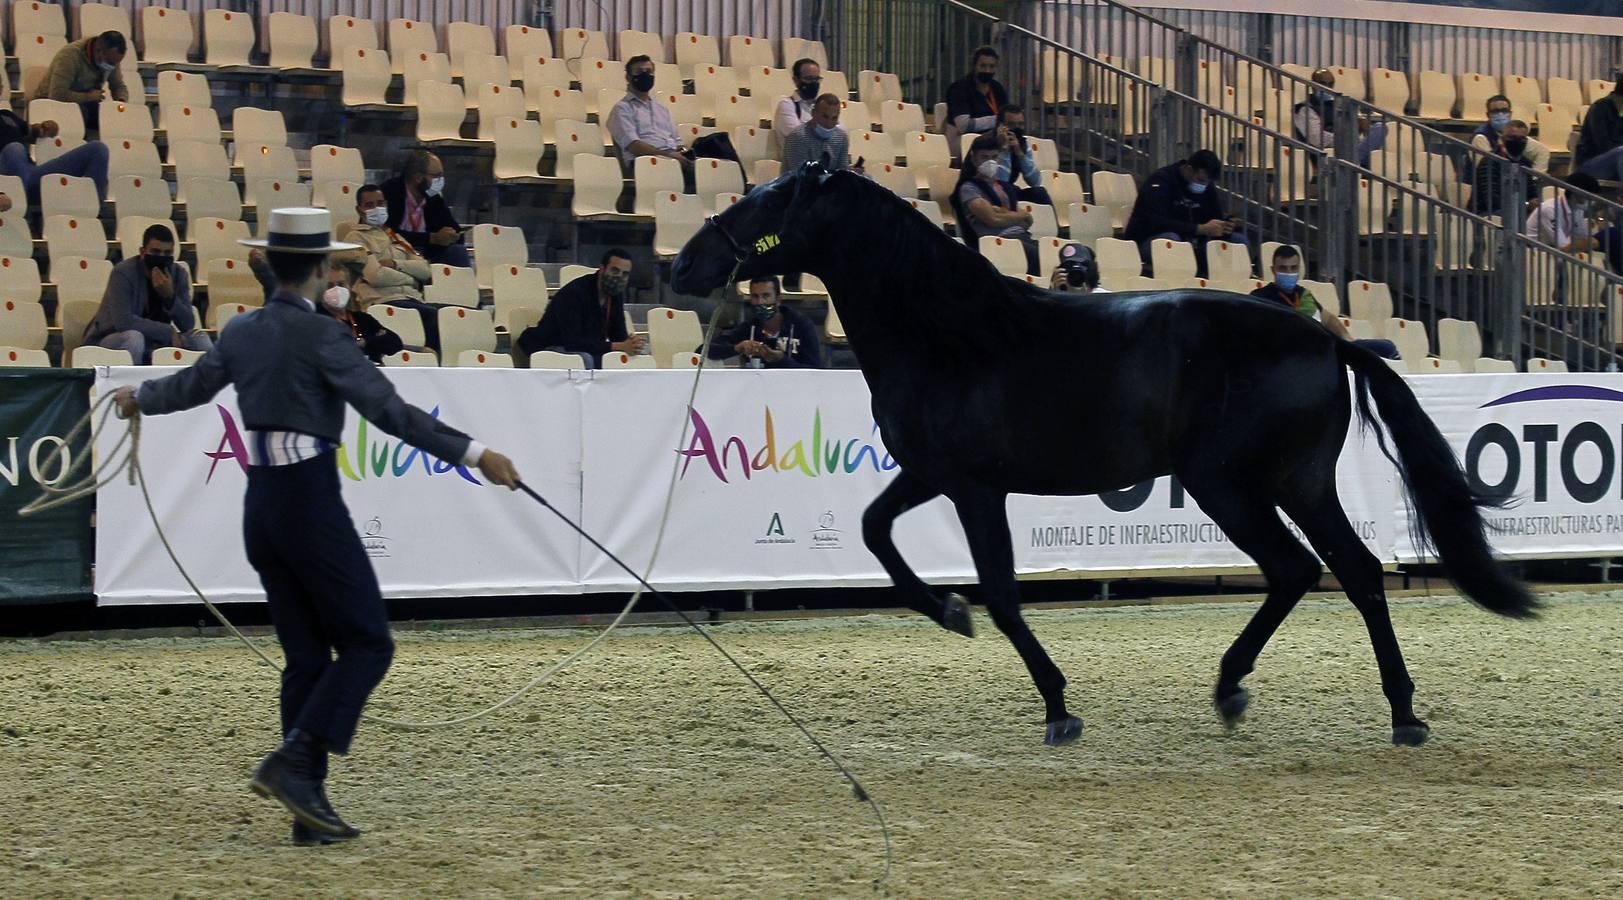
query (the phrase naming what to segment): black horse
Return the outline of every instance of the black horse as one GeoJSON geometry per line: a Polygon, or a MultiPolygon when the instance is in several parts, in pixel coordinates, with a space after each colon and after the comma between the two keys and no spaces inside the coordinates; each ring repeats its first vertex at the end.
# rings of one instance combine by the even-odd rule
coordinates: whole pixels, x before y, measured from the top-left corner
{"type": "Polygon", "coordinates": [[[1411,707],[1413,688],[1388,614],[1380,564],[1360,541],[1337,498],[1335,472],[1354,401],[1345,370],[1355,373],[1359,416],[1381,436],[1369,397],[1387,426],[1417,523],[1464,594],[1491,612],[1516,617],[1533,616],[1537,602],[1490,554],[1477,507],[1489,502],[1473,495],[1454,454],[1400,377],[1376,356],[1286,308],[1231,294],[1193,290],[1084,295],[1051,292],[1003,275],[887,190],[853,173],[828,174],[814,163],[756,189],[701,228],[674,262],[672,288],[691,294],[709,293],[731,278],[810,271],[826,284],[871,390],[873,413],[899,473],[863,515],[863,539],[888,572],[907,605],[949,629],[972,637],[971,619],[961,598],[938,599],[902,560],[890,536],[895,517],[942,494],[952,501],[966,533],[988,612],[1021,655],[1046,705],[1046,743],[1061,744],[1079,737],[1082,723],[1065,709],[1065,679],[1021,617],[1006,505],[1007,494],[1084,495],[1122,488],[1173,472],[1203,509],[1267,576],[1268,596],[1221,660],[1213,700],[1226,725],[1237,723],[1250,700],[1241,682],[1284,617],[1321,576],[1320,562],[1287,529],[1275,507],[1291,516],[1366,621],[1391,711],[1395,744],[1419,745],[1430,733],[1411,707]]]}

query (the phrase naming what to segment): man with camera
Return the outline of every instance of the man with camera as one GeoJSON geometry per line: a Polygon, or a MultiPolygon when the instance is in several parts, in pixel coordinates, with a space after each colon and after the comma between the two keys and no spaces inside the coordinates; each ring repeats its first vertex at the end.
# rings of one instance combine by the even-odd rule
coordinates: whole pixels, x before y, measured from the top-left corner
{"type": "Polygon", "coordinates": [[[1012,185],[1018,177],[1026,186],[1019,188],[1018,198],[1023,201],[1045,205],[1053,205],[1050,196],[1041,184],[1042,175],[1032,156],[1031,147],[1024,130],[1025,115],[1023,107],[1012,103],[999,109],[996,131],[1001,148],[998,160],[1002,167],[1009,172],[1009,180],[1012,185]]]}
{"type": "Polygon", "coordinates": [[[1099,285],[1100,275],[1095,255],[1091,249],[1081,243],[1070,243],[1061,248],[1059,263],[1051,274],[1050,289],[1055,291],[1085,293],[1110,293],[1099,285]]]}

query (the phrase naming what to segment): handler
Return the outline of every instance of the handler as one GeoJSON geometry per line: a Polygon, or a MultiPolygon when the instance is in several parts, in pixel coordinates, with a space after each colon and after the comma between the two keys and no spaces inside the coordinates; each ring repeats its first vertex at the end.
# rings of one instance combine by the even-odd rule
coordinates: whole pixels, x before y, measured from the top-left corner
{"type": "Polygon", "coordinates": [[[331,220],[326,209],[279,209],[271,212],[266,239],[240,242],[264,249],[279,286],[263,308],[231,320],[211,352],[173,375],[116,392],[122,416],[169,413],[202,405],[229,383],[236,386],[239,408],[249,430],[249,467],[244,508],[244,537],[248,559],[260,576],[285,658],[280,703],[284,743],[261,762],[250,781],[253,792],[278,800],[294,815],[293,840],[298,845],[325,844],[359,835],[334,810],[324,792],[328,752],[346,754],[366,700],[388,669],[394,649],[378,581],[341,497],[335,459],[347,401],[372,424],[441,459],[477,467],[487,480],[513,489],[521,479],[509,459],[404,402],[336,318],[319,313],[316,301],[328,285],[328,252],[353,249],[357,245],[330,242],[331,220]]]}

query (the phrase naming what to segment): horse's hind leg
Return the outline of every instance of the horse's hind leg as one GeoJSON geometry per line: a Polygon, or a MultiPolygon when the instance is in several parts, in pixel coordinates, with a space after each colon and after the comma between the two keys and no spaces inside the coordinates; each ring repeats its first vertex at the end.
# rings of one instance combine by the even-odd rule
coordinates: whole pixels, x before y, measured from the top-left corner
{"type": "Polygon", "coordinates": [[[976,492],[952,498],[968,541],[986,606],[995,624],[1009,639],[1021,657],[1045,703],[1046,713],[1045,743],[1052,745],[1068,743],[1080,736],[1083,722],[1068,713],[1064,700],[1065,678],[1026,624],[1021,614],[1014,568],[1014,559],[1006,509],[1006,495],[976,492]]]}
{"type": "Polygon", "coordinates": [[[1231,541],[1256,562],[1267,580],[1268,592],[1264,601],[1223,656],[1213,700],[1226,726],[1232,727],[1242,719],[1249,702],[1249,694],[1240,683],[1253,669],[1259,653],[1300,599],[1320,578],[1320,563],[1288,530],[1262,489],[1251,490],[1215,476],[1200,477],[1190,474],[1183,477],[1186,488],[1231,541]]]}
{"type": "Polygon", "coordinates": [[[1331,570],[1364,620],[1374,649],[1382,681],[1383,692],[1390,703],[1393,728],[1392,739],[1395,744],[1417,746],[1429,738],[1429,727],[1415,715],[1412,704],[1414,685],[1409,675],[1393,628],[1384,594],[1384,581],[1379,561],[1358,538],[1333,490],[1310,504],[1291,504],[1286,509],[1331,570]]]}
{"type": "Polygon", "coordinates": [[[865,511],[862,520],[863,536],[866,546],[887,571],[905,604],[950,631],[973,637],[973,622],[967,601],[957,594],[949,594],[945,602],[939,600],[924,582],[909,568],[892,541],[891,531],[895,518],[941,494],[903,468],[865,511]]]}

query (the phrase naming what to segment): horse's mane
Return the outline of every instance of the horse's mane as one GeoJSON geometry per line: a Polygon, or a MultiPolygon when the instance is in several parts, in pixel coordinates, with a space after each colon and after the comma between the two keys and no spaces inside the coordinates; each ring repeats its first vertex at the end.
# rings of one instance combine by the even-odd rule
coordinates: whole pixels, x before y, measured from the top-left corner
{"type": "Polygon", "coordinates": [[[905,273],[911,290],[871,301],[905,306],[910,325],[941,346],[957,351],[984,351],[1030,341],[1030,303],[1055,303],[1055,296],[1042,288],[1000,274],[988,259],[948,235],[895,193],[866,179],[854,175],[846,180],[859,198],[848,221],[837,226],[854,239],[853,252],[844,257],[847,265],[881,266],[905,273]]]}

